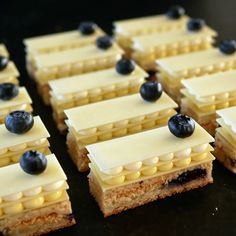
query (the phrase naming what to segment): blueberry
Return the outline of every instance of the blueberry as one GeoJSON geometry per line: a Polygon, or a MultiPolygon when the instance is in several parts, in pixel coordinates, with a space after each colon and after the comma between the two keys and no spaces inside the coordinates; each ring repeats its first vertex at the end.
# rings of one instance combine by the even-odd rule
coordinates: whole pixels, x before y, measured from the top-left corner
{"type": "Polygon", "coordinates": [[[9,59],[6,57],[0,55],[0,71],[5,69],[7,66],[9,62],[9,59]]]}
{"type": "Polygon", "coordinates": [[[3,83],[1,84],[0,85],[0,99],[6,101],[10,100],[17,96],[19,94],[19,90],[17,86],[15,84],[9,83],[3,83]]]}
{"type": "Polygon", "coordinates": [[[29,113],[25,111],[16,111],[12,112],[6,117],[5,122],[6,129],[13,133],[18,134],[22,134],[27,132],[33,127],[34,121],[33,116],[29,113]]]}
{"type": "Polygon", "coordinates": [[[134,71],[135,67],[135,64],[133,60],[131,60],[123,58],[124,59],[121,59],[117,62],[116,67],[117,74],[118,73],[124,75],[130,74],[130,73],[134,71]]]}
{"type": "Polygon", "coordinates": [[[96,29],[96,24],[93,22],[81,22],[79,25],[78,30],[82,33],[80,34],[86,35],[90,35],[94,33],[96,29]]]}
{"type": "Polygon", "coordinates": [[[171,6],[166,13],[167,16],[172,19],[178,19],[185,14],[185,11],[183,7],[179,6],[171,6]]]}
{"type": "Polygon", "coordinates": [[[187,29],[190,31],[200,31],[205,25],[205,21],[203,19],[193,18],[189,20],[187,24],[187,29]]]}
{"type": "Polygon", "coordinates": [[[111,37],[109,36],[100,36],[102,37],[98,37],[96,40],[96,43],[97,47],[103,50],[106,50],[112,46],[113,42],[111,37]]]}
{"type": "Polygon", "coordinates": [[[229,54],[227,55],[233,54],[236,50],[236,41],[234,40],[224,40],[220,42],[219,47],[220,51],[225,54],[229,54]]]}
{"type": "Polygon", "coordinates": [[[26,152],[21,156],[20,161],[20,165],[23,170],[27,173],[32,175],[36,175],[40,174],[45,171],[45,170],[47,166],[47,160],[44,154],[35,150],[31,150],[26,152]]]}
{"type": "Polygon", "coordinates": [[[150,102],[154,102],[160,98],[162,94],[163,90],[162,89],[162,85],[158,82],[153,81],[150,81],[143,83],[140,89],[140,94],[143,99],[150,102]]]}
{"type": "Polygon", "coordinates": [[[191,136],[193,133],[195,128],[195,124],[193,119],[192,118],[182,114],[176,114],[169,119],[168,124],[169,129],[171,133],[177,137],[181,138],[185,138],[191,136]]]}

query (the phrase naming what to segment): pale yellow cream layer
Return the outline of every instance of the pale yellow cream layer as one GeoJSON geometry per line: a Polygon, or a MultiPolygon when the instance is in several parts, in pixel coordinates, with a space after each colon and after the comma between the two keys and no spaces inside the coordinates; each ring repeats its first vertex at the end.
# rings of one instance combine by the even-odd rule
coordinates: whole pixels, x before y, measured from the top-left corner
{"type": "Polygon", "coordinates": [[[236,53],[235,53],[231,55],[227,55],[220,52],[218,48],[214,48],[203,51],[190,53],[188,54],[180,55],[167,58],[160,59],[156,61],[156,65],[170,75],[171,77],[171,75],[175,76],[175,73],[180,72],[191,69],[204,67],[207,66],[211,66],[218,65],[221,63],[225,63],[230,62],[234,63],[236,60],[236,53]]]}
{"type": "Polygon", "coordinates": [[[175,28],[184,27],[188,19],[188,17],[187,16],[183,16],[179,19],[175,20],[169,18],[165,15],[158,15],[154,16],[149,16],[137,18],[118,21],[114,22],[115,30],[116,34],[122,34],[127,36],[143,34],[141,33],[146,31],[150,32],[152,29],[155,33],[155,31],[170,30],[175,28]]]}
{"type": "Polygon", "coordinates": [[[122,55],[123,51],[117,44],[113,43],[112,47],[106,50],[102,50],[98,48],[94,45],[85,46],[85,47],[66,50],[58,52],[54,52],[49,54],[43,55],[45,54],[35,56],[35,61],[37,69],[38,68],[44,68],[57,66],[70,64],[71,63],[85,62],[88,60],[95,60],[105,58],[113,55],[116,56],[122,55]]]}
{"type": "Polygon", "coordinates": [[[5,109],[11,107],[17,106],[23,104],[32,104],[32,101],[25,87],[20,87],[19,90],[19,95],[14,98],[10,100],[6,101],[4,101],[0,99],[0,110],[3,109],[5,109]]]}
{"type": "Polygon", "coordinates": [[[0,44],[0,55],[2,56],[9,57],[9,53],[5,45],[4,44],[0,44]]]}
{"type": "Polygon", "coordinates": [[[162,49],[162,46],[164,50],[164,48],[169,45],[173,47],[173,49],[179,47],[185,47],[190,45],[188,44],[198,44],[202,40],[206,41],[205,40],[209,39],[210,42],[212,37],[218,35],[215,31],[210,28],[206,26],[201,30],[197,32],[193,32],[189,31],[186,29],[178,29],[170,31],[139,36],[133,38],[133,49],[138,51],[142,51],[144,52],[153,48],[158,48],[162,49]]]}
{"type": "Polygon", "coordinates": [[[222,118],[224,122],[227,126],[231,127],[231,128],[235,135],[236,135],[236,106],[232,106],[234,107],[231,107],[224,109],[216,111],[217,114],[222,118]]]}
{"type": "Polygon", "coordinates": [[[107,86],[123,84],[123,83],[127,83],[141,79],[147,77],[148,75],[145,71],[138,66],[136,65],[135,69],[132,73],[128,75],[124,75],[118,74],[114,68],[84,74],[65,78],[58,80],[54,80],[49,82],[49,84],[52,90],[52,93],[57,97],[64,95],[73,93],[78,92],[78,93],[83,91],[85,92],[91,89],[97,88],[98,89],[106,88],[107,86]]]}
{"type": "Polygon", "coordinates": [[[53,47],[59,47],[68,44],[73,44],[84,45],[94,43],[96,38],[99,36],[103,35],[104,33],[101,29],[97,28],[94,34],[88,35],[89,36],[83,35],[77,30],[70,31],[66,32],[58,33],[30,38],[24,40],[24,44],[27,46],[27,50],[32,51],[30,50],[37,51],[53,47]]]}
{"type": "Polygon", "coordinates": [[[236,70],[232,70],[232,71],[221,72],[216,74],[213,74],[191,79],[181,81],[184,86],[188,91],[188,92],[197,97],[206,97],[214,95],[219,95],[223,93],[230,92],[235,92],[236,95],[236,70]]]}
{"type": "Polygon", "coordinates": [[[47,167],[45,171],[39,175],[30,175],[24,172],[21,168],[18,163],[8,166],[1,168],[0,174],[0,178],[5,180],[0,182],[0,196],[5,196],[20,192],[27,190],[33,189],[39,186],[45,186],[52,183],[62,180],[66,180],[67,178],[64,172],[54,154],[52,154],[47,156],[47,167]]]}
{"type": "Polygon", "coordinates": [[[9,77],[18,77],[19,75],[19,73],[15,65],[12,61],[10,61],[6,68],[4,70],[0,71],[0,82],[9,77]]]}
{"type": "Polygon", "coordinates": [[[167,126],[160,128],[116,139],[96,144],[86,146],[90,156],[91,161],[95,163],[100,170],[106,170],[120,166],[121,166],[159,156],[172,152],[182,151],[195,146],[206,143],[213,142],[214,140],[212,136],[210,135],[201,127],[195,122],[196,127],[194,133],[189,137],[184,139],[178,138],[171,134],[167,126]]]}
{"type": "Polygon", "coordinates": [[[115,122],[146,115],[152,113],[167,109],[176,108],[177,104],[166,94],[163,92],[161,98],[155,102],[147,102],[141,98],[140,94],[136,94],[117,98],[104,101],[97,103],[79,107],[73,108],[65,111],[69,124],[77,131],[91,128],[115,122]]]}
{"type": "Polygon", "coordinates": [[[50,136],[47,130],[39,116],[35,116],[37,117],[34,117],[34,125],[31,130],[24,134],[17,135],[10,132],[6,129],[5,124],[0,125],[0,141],[1,139],[0,145],[0,149],[2,149],[18,145],[20,144],[29,143],[29,142],[39,140],[43,138],[47,138],[50,137],[50,136]]]}

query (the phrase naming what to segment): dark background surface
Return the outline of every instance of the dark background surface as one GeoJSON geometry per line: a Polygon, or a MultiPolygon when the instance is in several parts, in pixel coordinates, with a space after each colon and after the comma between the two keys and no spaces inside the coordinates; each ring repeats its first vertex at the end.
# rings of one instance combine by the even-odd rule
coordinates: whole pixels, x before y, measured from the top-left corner
{"type": "Polygon", "coordinates": [[[45,106],[36,91],[34,83],[29,78],[25,70],[24,51],[22,39],[27,37],[68,30],[76,28],[79,22],[83,20],[93,20],[110,34],[113,20],[163,13],[170,5],[178,3],[184,6],[188,15],[205,19],[209,25],[219,32],[219,39],[230,38],[236,38],[236,0],[201,0],[195,1],[187,0],[183,1],[151,0],[103,1],[79,0],[75,1],[43,0],[39,1],[29,0],[0,0],[0,41],[6,44],[21,74],[21,84],[26,86],[33,100],[35,114],[39,114],[42,118],[51,135],[50,141],[51,145],[51,150],[55,153],[67,174],[70,187],[69,193],[71,197],[73,209],[77,222],[76,226],[56,232],[50,235],[81,235],[164,235],[236,235],[236,177],[222,167],[215,161],[213,174],[215,179],[214,184],[201,189],[178,195],[162,200],[104,219],[95,202],[89,193],[86,174],[79,174],[70,160],[66,150],[65,137],[60,135],[53,121],[50,108],[45,106]]]}

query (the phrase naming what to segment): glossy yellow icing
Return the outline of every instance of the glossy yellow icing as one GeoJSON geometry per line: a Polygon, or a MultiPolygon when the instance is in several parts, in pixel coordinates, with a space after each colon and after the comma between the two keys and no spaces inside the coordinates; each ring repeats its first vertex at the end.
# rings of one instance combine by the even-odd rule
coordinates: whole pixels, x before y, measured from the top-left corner
{"type": "Polygon", "coordinates": [[[163,93],[160,99],[153,103],[147,102],[142,99],[140,94],[136,94],[128,96],[118,98],[104,101],[96,104],[90,104],[88,105],[70,109],[65,111],[67,117],[70,125],[77,131],[88,129],[108,124],[107,122],[111,123],[120,122],[120,121],[146,115],[166,109],[176,108],[177,105],[167,94],[163,93]],[[117,112],[110,112],[115,109],[117,112]],[[93,115],[96,114],[96,116],[93,115]]]}
{"type": "Polygon", "coordinates": [[[96,164],[101,171],[136,162],[170,153],[173,153],[193,147],[197,145],[208,143],[214,141],[213,137],[206,132],[201,126],[195,123],[196,127],[194,133],[190,137],[183,139],[178,138],[171,134],[167,126],[160,128],[151,130],[136,134],[115,139],[100,143],[85,146],[89,153],[89,159],[96,164]]]}

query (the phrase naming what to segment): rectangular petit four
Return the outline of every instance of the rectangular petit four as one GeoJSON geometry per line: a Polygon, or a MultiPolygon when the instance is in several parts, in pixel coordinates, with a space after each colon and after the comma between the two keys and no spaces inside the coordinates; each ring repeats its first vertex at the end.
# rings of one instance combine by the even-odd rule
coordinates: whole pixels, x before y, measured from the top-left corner
{"type": "Polygon", "coordinates": [[[160,59],[156,61],[157,66],[157,70],[159,71],[158,77],[162,84],[166,92],[174,99],[180,103],[181,95],[180,89],[182,88],[181,80],[188,79],[193,77],[197,77],[209,74],[213,74],[219,72],[227,71],[236,68],[236,53],[228,55],[223,53],[217,48],[213,48],[207,50],[181,55],[160,59]]]}
{"type": "Polygon", "coordinates": [[[14,235],[21,236],[40,235],[48,233],[55,230],[73,225],[75,221],[72,214],[71,205],[67,191],[69,187],[66,181],[67,178],[54,154],[46,156],[47,164],[45,171],[37,175],[31,175],[24,172],[18,163],[8,166],[0,168],[0,178],[5,180],[0,182],[0,232],[4,235],[14,235]]]}
{"type": "Polygon", "coordinates": [[[117,21],[113,23],[114,27],[114,31],[115,37],[119,45],[123,48],[128,52],[131,51],[131,47],[133,42],[133,37],[142,35],[146,35],[158,32],[164,32],[174,30],[172,29],[184,28],[185,25],[188,19],[188,18],[185,14],[184,16],[184,11],[185,10],[181,9],[182,11],[175,19],[164,14],[151,16],[142,17],[136,18],[117,21]]]}
{"type": "Polygon", "coordinates": [[[184,29],[177,29],[170,31],[139,36],[137,37],[133,37],[132,52],[132,58],[138,62],[144,69],[154,71],[156,68],[155,64],[155,60],[166,57],[189,53],[191,52],[204,50],[212,47],[212,45],[214,42],[214,37],[217,35],[216,32],[207,26],[203,26],[200,30],[196,31],[189,31],[186,26],[184,29]]]}
{"type": "Polygon", "coordinates": [[[4,123],[5,117],[11,112],[17,110],[24,110],[28,112],[32,112],[32,105],[31,107],[32,101],[25,87],[19,87],[19,92],[17,96],[9,100],[1,100],[1,97],[0,100],[0,124],[4,123]]]}
{"type": "Polygon", "coordinates": [[[94,44],[86,46],[79,48],[75,48],[57,52],[53,52],[48,54],[39,54],[35,56],[31,62],[31,74],[35,79],[38,86],[38,90],[40,94],[43,98],[46,104],[49,104],[49,90],[48,81],[62,78],[85,73],[104,69],[113,67],[120,58],[122,57],[123,51],[115,42],[109,48],[105,49],[101,49],[97,47],[94,42],[94,44]]]}
{"type": "Polygon", "coordinates": [[[220,110],[216,111],[216,112],[220,117],[221,118],[217,119],[217,123],[221,126],[220,127],[216,129],[215,144],[215,155],[217,159],[218,160],[228,169],[234,173],[236,173],[236,106],[233,107],[227,108],[220,110]]]}
{"type": "Polygon", "coordinates": [[[74,48],[79,48],[87,45],[92,44],[95,42],[96,38],[105,34],[98,26],[96,26],[94,32],[88,35],[86,35],[82,34],[79,30],[73,30],[65,32],[56,33],[42,36],[38,36],[30,38],[24,40],[24,43],[26,47],[26,51],[28,54],[27,56],[30,60],[30,57],[33,57],[35,53],[44,54],[61,51],[74,48]]]}
{"type": "Polygon", "coordinates": [[[68,150],[74,163],[75,163],[79,171],[84,171],[88,170],[88,162],[86,145],[120,137],[150,129],[166,125],[170,117],[176,113],[174,108],[177,108],[177,104],[166,94],[162,93],[161,97],[155,102],[147,102],[141,98],[140,94],[136,94],[103,101],[95,104],[91,104],[66,110],[65,111],[67,118],[66,123],[69,130],[67,137],[67,142],[68,150]]]}
{"type": "Polygon", "coordinates": [[[122,75],[118,73],[115,68],[108,69],[84,74],[61,79],[59,80],[53,80],[48,83],[51,89],[50,93],[51,97],[50,101],[53,109],[53,115],[59,129],[62,133],[66,128],[64,121],[65,117],[64,110],[78,106],[84,105],[117,97],[133,94],[138,92],[141,85],[144,81],[148,74],[142,69],[138,66],[136,64],[134,70],[129,74],[122,75]]]}
{"type": "Polygon", "coordinates": [[[226,108],[232,106],[236,106],[236,70],[228,71],[207,75],[201,77],[185,80],[181,80],[184,87],[181,91],[184,97],[181,101],[181,112],[188,115],[192,117],[211,134],[214,135],[217,126],[216,119],[216,110],[226,108]]]}
{"type": "Polygon", "coordinates": [[[210,152],[214,149],[208,144],[214,140],[201,126],[196,123],[194,133],[190,136],[182,139],[171,134],[167,126],[156,129],[111,140],[97,144],[93,144],[86,147],[89,153],[90,164],[89,185],[91,194],[93,195],[105,217],[145,204],[149,202],[206,185],[213,182],[212,175],[212,162],[214,158],[210,152]]]}
{"type": "Polygon", "coordinates": [[[50,145],[47,139],[50,136],[47,130],[39,116],[35,116],[37,117],[34,117],[34,123],[32,128],[27,132],[23,134],[17,134],[9,132],[3,123],[0,126],[0,141],[1,139],[0,146],[0,167],[12,164],[18,162],[21,155],[25,152],[32,149],[37,150],[45,154],[49,154],[50,152],[49,147],[50,145]]]}

